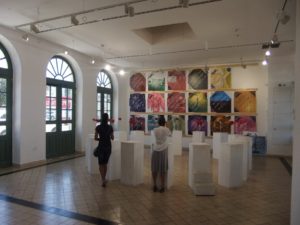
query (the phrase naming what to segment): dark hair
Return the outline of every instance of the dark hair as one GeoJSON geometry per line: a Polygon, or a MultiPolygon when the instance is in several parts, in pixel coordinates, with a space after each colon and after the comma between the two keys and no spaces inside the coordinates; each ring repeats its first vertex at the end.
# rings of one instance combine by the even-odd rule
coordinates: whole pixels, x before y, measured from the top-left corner
{"type": "Polygon", "coordinates": [[[101,122],[103,124],[107,124],[108,122],[108,114],[107,113],[103,113],[102,115],[101,122]]]}
{"type": "Polygon", "coordinates": [[[160,115],[158,119],[158,124],[161,126],[165,126],[166,121],[164,116],[162,115],[160,115]]]}

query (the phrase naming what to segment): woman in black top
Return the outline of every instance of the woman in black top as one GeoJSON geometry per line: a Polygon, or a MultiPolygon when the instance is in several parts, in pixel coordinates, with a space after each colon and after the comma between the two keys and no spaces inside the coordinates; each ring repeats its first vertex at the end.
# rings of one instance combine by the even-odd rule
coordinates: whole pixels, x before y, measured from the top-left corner
{"type": "Polygon", "coordinates": [[[108,161],[111,154],[111,140],[115,139],[114,138],[112,125],[108,125],[108,114],[104,113],[101,120],[101,124],[96,127],[95,132],[94,139],[99,141],[98,146],[98,156],[99,170],[101,175],[102,181],[102,187],[106,187],[107,180],[106,182],[107,165],[108,161]]]}

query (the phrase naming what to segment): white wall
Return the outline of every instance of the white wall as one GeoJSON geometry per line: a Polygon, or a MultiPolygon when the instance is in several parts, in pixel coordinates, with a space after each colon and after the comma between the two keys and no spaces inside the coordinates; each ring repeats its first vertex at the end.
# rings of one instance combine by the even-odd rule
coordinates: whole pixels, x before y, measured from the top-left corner
{"type": "MultiPolygon", "coordinates": [[[[13,146],[13,164],[23,164],[36,161],[45,160],[46,147],[45,120],[45,101],[46,79],[45,75],[48,62],[55,55],[62,54],[66,48],[31,36],[29,42],[25,42],[21,37],[23,33],[0,26],[0,39],[8,51],[13,63],[13,146]]],[[[69,55],[65,56],[71,64],[75,72],[77,93],[76,104],[76,151],[80,151],[84,150],[87,137],[89,133],[93,133],[95,125],[92,119],[96,113],[96,78],[98,73],[103,67],[103,62],[92,65],[89,63],[90,57],[83,55],[68,48],[69,55]]],[[[115,113],[114,117],[118,117],[118,105],[117,103],[119,95],[118,88],[118,77],[112,73],[113,85],[116,87],[115,92],[115,113]]]]}
{"type": "MultiPolygon", "coordinates": [[[[300,223],[300,184],[300,102],[295,100],[295,118],[294,135],[293,144],[294,142],[293,151],[293,159],[292,182],[292,186],[291,207],[291,225],[299,225],[300,223]]],[[[297,6],[296,13],[297,11],[296,20],[296,44],[295,65],[295,96],[300,96],[300,0],[297,0],[297,6]]]]}

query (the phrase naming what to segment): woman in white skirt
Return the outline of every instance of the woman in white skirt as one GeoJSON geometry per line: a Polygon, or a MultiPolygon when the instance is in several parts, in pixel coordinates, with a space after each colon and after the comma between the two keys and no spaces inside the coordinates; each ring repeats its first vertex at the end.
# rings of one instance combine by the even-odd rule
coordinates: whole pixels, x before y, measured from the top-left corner
{"type": "Polygon", "coordinates": [[[159,127],[155,128],[154,129],[153,131],[155,139],[155,144],[153,145],[153,149],[151,161],[151,166],[153,182],[154,186],[153,187],[153,191],[155,192],[160,191],[161,193],[165,191],[165,179],[168,169],[168,137],[171,133],[169,129],[165,126],[166,122],[164,116],[160,115],[158,121],[159,127]],[[159,190],[157,184],[157,179],[159,175],[161,186],[159,190]]]}

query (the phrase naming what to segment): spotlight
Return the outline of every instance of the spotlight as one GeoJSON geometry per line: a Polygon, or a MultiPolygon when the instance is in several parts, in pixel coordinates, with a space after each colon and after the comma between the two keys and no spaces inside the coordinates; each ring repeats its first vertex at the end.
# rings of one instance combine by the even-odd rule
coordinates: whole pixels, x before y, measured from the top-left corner
{"type": "Polygon", "coordinates": [[[268,49],[265,53],[265,56],[270,56],[271,55],[271,51],[269,50],[268,49]]]}
{"type": "Polygon", "coordinates": [[[93,64],[95,64],[95,59],[91,59],[90,63],[93,64]]]}
{"type": "Polygon", "coordinates": [[[119,73],[122,77],[125,73],[125,71],[124,70],[120,70],[119,73]]]}
{"type": "Polygon", "coordinates": [[[184,8],[187,8],[189,5],[189,0],[179,0],[179,5],[184,8]]]}
{"type": "Polygon", "coordinates": [[[76,26],[77,25],[79,24],[79,20],[74,16],[76,15],[72,15],[71,18],[71,23],[76,26]]]}
{"type": "Polygon", "coordinates": [[[31,24],[30,26],[30,30],[34,32],[35,33],[39,33],[40,32],[37,26],[35,25],[37,24],[31,24]]]}
{"type": "Polygon", "coordinates": [[[68,55],[68,51],[65,51],[64,54],[67,55],[68,55]]]}
{"type": "Polygon", "coordinates": [[[22,37],[23,40],[27,42],[28,40],[29,42],[29,38],[28,34],[24,34],[22,37]]]}
{"type": "Polygon", "coordinates": [[[264,59],[262,62],[263,67],[264,66],[268,65],[268,63],[267,59],[264,59]]]}
{"type": "Polygon", "coordinates": [[[111,67],[108,63],[105,67],[106,70],[110,70],[111,68],[111,67]]]}
{"type": "Polygon", "coordinates": [[[263,43],[262,45],[262,49],[268,49],[270,46],[270,44],[268,43],[263,43]]]}

